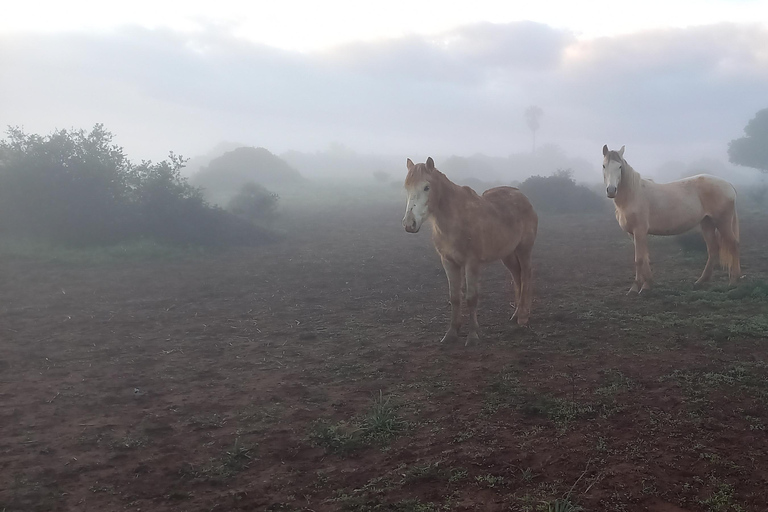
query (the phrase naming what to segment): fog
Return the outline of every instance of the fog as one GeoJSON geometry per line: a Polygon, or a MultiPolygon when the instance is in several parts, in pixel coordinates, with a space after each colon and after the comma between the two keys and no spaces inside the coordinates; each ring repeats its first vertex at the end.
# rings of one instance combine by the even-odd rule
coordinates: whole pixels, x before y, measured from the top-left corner
{"type": "Polygon", "coordinates": [[[547,2],[86,2],[73,0],[37,7],[47,28],[12,28],[34,0],[5,5],[0,13],[0,510],[768,510],[768,23],[689,24],[720,11],[734,21],[768,2],[563,2],[547,21],[481,22],[513,11],[556,9],[547,2]],[[705,172],[726,178],[732,186],[710,176],[667,187],[638,180],[621,157],[643,176],[662,183],[705,172]],[[145,10],[155,27],[124,19],[145,10]],[[375,33],[372,18],[397,23],[375,33]],[[454,24],[448,14],[467,13],[467,23],[454,24]],[[412,166],[406,191],[407,158],[428,165],[412,166]]]}
{"type": "MultiPolygon", "coordinates": [[[[47,133],[57,128],[87,128],[103,122],[132,159],[161,160],[169,151],[202,159],[185,171],[190,175],[216,147],[255,146],[285,157],[308,177],[356,172],[329,164],[328,155],[347,154],[394,175],[404,172],[404,157],[419,161],[480,155],[488,161],[519,160],[532,152],[532,134],[524,118],[525,109],[534,104],[544,111],[535,142],[540,151],[558,152],[579,181],[598,181],[602,145],[627,146],[627,158],[641,174],[660,180],[675,179],[706,162],[713,172],[743,181],[757,176],[757,171],[727,165],[727,143],[741,136],[746,122],[766,104],[768,85],[768,30],[764,25],[728,23],[652,30],[586,40],[571,31],[529,21],[503,24],[474,23],[433,35],[414,35],[349,43],[313,52],[291,52],[238,39],[222,28],[212,27],[196,32],[126,27],[102,32],[0,33],[0,125],[23,126],[27,132],[47,133]]],[[[488,179],[521,179],[495,170],[488,179]]],[[[557,170],[537,168],[534,160],[529,174],[557,170]]]]}

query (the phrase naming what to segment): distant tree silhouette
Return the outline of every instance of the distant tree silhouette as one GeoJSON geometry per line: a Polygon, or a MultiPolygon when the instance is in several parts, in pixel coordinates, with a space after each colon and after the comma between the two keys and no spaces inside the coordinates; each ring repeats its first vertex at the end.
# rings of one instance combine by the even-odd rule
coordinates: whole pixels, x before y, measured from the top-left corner
{"type": "Polygon", "coordinates": [[[59,130],[47,136],[28,134],[19,128],[10,128],[6,139],[0,141],[0,231],[8,234],[41,237],[69,243],[104,243],[139,237],[149,237],[173,242],[203,244],[232,242],[238,240],[245,242],[259,236],[253,226],[219,209],[211,208],[203,199],[199,190],[189,185],[180,173],[186,160],[171,153],[169,159],[156,163],[145,161],[138,165],[131,163],[120,147],[113,143],[114,136],[99,123],[89,133],[83,130],[59,130]]]}
{"type": "Polygon", "coordinates": [[[529,199],[537,211],[548,213],[581,213],[601,211],[606,207],[606,202],[591,190],[583,185],[577,185],[573,177],[573,173],[570,169],[564,170],[560,169],[548,177],[536,176],[531,176],[522,183],[519,188],[529,199]]]}
{"type": "Polygon", "coordinates": [[[275,218],[277,211],[277,206],[279,198],[278,194],[270,192],[267,188],[262,185],[251,182],[243,184],[240,190],[228,203],[227,210],[250,221],[259,222],[269,222],[275,218]]]}
{"type": "Polygon", "coordinates": [[[524,115],[526,120],[527,125],[532,132],[533,138],[532,152],[535,153],[536,149],[536,133],[540,126],[540,121],[543,115],[543,111],[539,106],[532,105],[527,108],[524,115]]]}
{"type": "Polygon", "coordinates": [[[264,148],[242,147],[228,152],[213,160],[196,174],[190,177],[190,182],[196,186],[203,188],[208,199],[224,204],[241,190],[242,185],[250,182],[260,184],[274,190],[303,183],[304,179],[299,172],[282,159],[264,148]]]}
{"type": "Polygon", "coordinates": [[[728,146],[728,156],[731,163],[757,169],[764,173],[768,173],[768,108],[760,110],[756,113],[755,117],[750,120],[744,129],[745,136],[731,141],[728,146]]]}

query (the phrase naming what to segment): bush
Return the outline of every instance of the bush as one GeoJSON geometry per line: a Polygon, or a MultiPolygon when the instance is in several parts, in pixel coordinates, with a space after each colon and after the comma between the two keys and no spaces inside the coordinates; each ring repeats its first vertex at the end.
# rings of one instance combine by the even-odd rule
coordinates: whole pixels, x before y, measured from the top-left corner
{"type": "Polygon", "coordinates": [[[240,217],[253,222],[269,222],[275,218],[279,197],[276,193],[272,193],[263,186],[252,182],[243,185],[240,190],[228,203],[227,210],[240,217]]]}
{"type": "Polygon", "coordinates": [[[169,159],[158,163],[145,161],[138,165],[131,163],[121,148],[113,143],[113,135],[98,123],[91,132],[60,130],[48,136],[30,135],[17,128],[9,129],[7,139],[0,141],[0,232],[18,236],[30,236],[58,242],[81,244],[110,243],[143,237],[180,243],[206,244],[251,243],[265,238],[265,234],[250,224],[206,203],[199,190],[189,185],[180,173],[185,164],[185,159],[171,153],[169,159]]]}
{"type": "Polygon", "coordinates": [[[572,176],[573,172],[569,170],[559,170],[549,177],[531,176],[522,183],[519,188],[529,199],[537,211],[551,213],[583,213],[600,211],[606,208],[606,202],[591,190],[583,185],[577,185],[572,176]]]}

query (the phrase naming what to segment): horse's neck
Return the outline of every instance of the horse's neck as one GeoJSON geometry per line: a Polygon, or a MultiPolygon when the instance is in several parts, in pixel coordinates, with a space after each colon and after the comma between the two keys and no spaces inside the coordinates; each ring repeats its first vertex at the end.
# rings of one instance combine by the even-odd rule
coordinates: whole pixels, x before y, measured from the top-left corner
{"type": "Polygon", "coordinates": [[[633,169],[625,160],[622,166],[622,176],[615,200],[617,207],[622,208],[626,207],[637,201],[641,193],[642,187],[642,179],[639,173],[633,169]]]}
{"type": "Polygon", "coordinates": [[[432,212],[433,222],[435,229],[443,233],[448,232],[454,227],[458,225],[456,217],[460,215],[460,208],[463,203],[458,196],[461,194],[461,187],[450,181],[445,175],[441,175],[439,179],[439,184],[436,191],[439,195],[435,205],[431,208],[432,212]]]}

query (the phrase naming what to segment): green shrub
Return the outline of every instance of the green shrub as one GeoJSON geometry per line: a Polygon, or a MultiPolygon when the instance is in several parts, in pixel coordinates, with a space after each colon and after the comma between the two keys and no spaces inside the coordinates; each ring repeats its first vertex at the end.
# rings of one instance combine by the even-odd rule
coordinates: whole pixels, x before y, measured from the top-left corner
{"type": "Polygon", "coordinates": [[[591,190],[583,185],[577,185],[572,176],[573,172],[569,170],[559,170],[549,177],[531,176],[522,183],[519,188],[528,198],[538,212],[555,213],[578,213],[597,212],[606,209],[606,202],[591,190]]]}
{"type": "Polygon", "coordinates": [[[100,244],[147,238],[176,243],[210,245],[234,243],[253,243],[270,238],[266,232],[220,209],[210,207],[203,199],[200,190],[189,185],[180,173],[187,160],[171,153],[168,159],[157,163],[144,161],[137,165],[131,162],[120,147],[113,143],[114,136],[98,123],[89,133],[83,130],[59,130],[47,136],[28,134],[17,128],[9,128],[7,138],[0,141],[0,233],[16,236],[36,238],[67,244],[100,244]]]}
{"type": "Polygon", "coordinates": [[[273,220],[276,216],[279,197],[276,193],[270,192],[267,188],[262,185],[251,182],[248,182],[242,186],[240,190],[229,202],[227,206],[227,210],[238,216],[253,222],[268,222],[273,220]]]}

